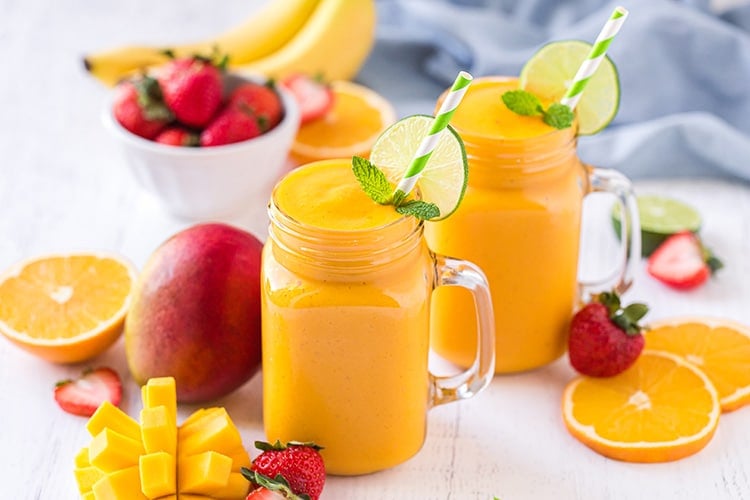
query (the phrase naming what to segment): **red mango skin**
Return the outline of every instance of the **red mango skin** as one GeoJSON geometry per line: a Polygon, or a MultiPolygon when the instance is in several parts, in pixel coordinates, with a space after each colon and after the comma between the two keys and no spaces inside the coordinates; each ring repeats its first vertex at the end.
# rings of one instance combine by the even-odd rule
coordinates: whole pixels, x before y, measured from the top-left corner
{"type": "Polygon", "coordinates": [[[145,384],[150,377],[171,376],[175,378],[178,402],[197,403],[215,400],[237,389],[258,371],[261,361],[261,333],[260,276],[262,243],[249,232],[224,224],[213,223],[192,226],[172,236],[152,254],[137,281],[131,307],[125,321],[125,345],[128,365],[132,375],[139,384],[145,384]]]}

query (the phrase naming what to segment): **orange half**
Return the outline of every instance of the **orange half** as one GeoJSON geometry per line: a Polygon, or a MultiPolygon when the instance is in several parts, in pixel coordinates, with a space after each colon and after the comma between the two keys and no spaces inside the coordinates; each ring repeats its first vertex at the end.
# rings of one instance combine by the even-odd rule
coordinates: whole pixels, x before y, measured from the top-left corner
{"type": "Polygon", "coordinates": [[[322,159],[349,158],[355,155],[367,157],[373,144],[380,134],[390,125],[395,122],[396,114],[391,104],[383,97],[368,87],[348,81],[333,81],[331,85],[334,95],[334,105],[324,117],[307,123],[300,127],[291,148],[291,156],[297,163],[302,164],[322,159]]]}
{"type": "Polygon", "coordinates": [[[701,317],[686,317],[659,321],[651,325],[644,335],[646,348],[666,351],[679,355],[705,372],[718,391],[722,411],[731,411],[750,403],[750,328],[737,322],[717,318],[701,317]]]}
{"type": "Polygon", "coordinates": [[[619,375],[606,378],[579,377],[569,383],[563,394],[563,419],[570,433],[581,442],[606,457],[631,462],[663,462],[676,460],[693,454],[704,448],[713,436],[721,413],[716,390],[706,374],[680,357],[666,352],[644,350],[634,365],[619,375]]]}
{"type": "Polygon", "coordinates": [[[115,341],[121,333],[136,276],[135,268],[122,257],[108,254],[79,253],[75,254],[38,256],[13,266],[0,277],[0,332],[18,346],[49,361],[64,363],[80,362],[101,353],[115,341]]]}

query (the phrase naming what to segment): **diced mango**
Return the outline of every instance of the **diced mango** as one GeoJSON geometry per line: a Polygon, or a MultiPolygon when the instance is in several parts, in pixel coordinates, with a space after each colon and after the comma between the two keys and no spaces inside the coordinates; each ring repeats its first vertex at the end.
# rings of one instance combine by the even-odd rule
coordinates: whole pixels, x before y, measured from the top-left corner
{"type": "Polygon", "coordinates": [[[81,500],[96,500],[96,497],[93,491],[89,491],[85,493],[82,493],[81,496],[81,500]]]}
{"type": "Polygon", "coordinates": [[[225,453],[223,451],[222,453],[230,457],[233,461],[232,466],[232,472],[239,472],[242,467],[250,468],[251,464],[251,460],[247,450],[241,445],[236,448],[225,453]]]}
{"type": "MultiPolygon", "coordinates": [[[[227,484],[223,487],[211,492],[211,497],[218,499],[243,499],[248,495],[250,483],[240,472],[231,472],[227,484]]],[[[181,495],[181,499],[185,497],[181,495]]]]}
{"type": "Polygon", "coordinates": [[[90,465],[89,458],[88,456],[89,452],[88,447],[84,447],[75,455],[75,467],[80,468],[86,467],[90,465]]]}
{"type": "Polygon", "coordinates": [[[148,380],[147,384],[142,387],[143,409],[154,408],[162,405],[166,407],[174,426],[176,426],[177,405],[176,400],[176,390],[175,379],[172,377],[161,377],[157,378],[152,378],[148,380]]]}
{"type": "Polygon", "coordinates": [[[178,433],[178,456],[191,456],[211,449],[222,453],[236,449],[242,446],[241,436],[224,408],[220,411],[214,412],[191,425],[192,430],[187,435],[178,433]]]}
{"type": "Polygon", "coordinates": [[[205,423],[205,419],[208,419],[222,412],[223,408],[217,407],[210,408],[204,408],[197,410],[185,419],[179,427],[179,439],[181,440],[202,427],[205,423]]]}
{"type": "Polygon", "coordinates": [[[140,427],[137,421],[115,406],[108,401],[104,401],[98,408],[88,421],[86,427],[92,437],[97,435],[105,428],[109,428],[114,431],[136,440],[140,440],[140,427]]]}
{"type": "Polygon", "coordinates": [[[177,427],[166,406],[161,405],[156,407],[144,408],[141,412],[141,433],[143,445],[147,454],[164,451],[176,457],[177,443],[177,427]]]}
{"type": "Polygon", "coordinates": [[[89,460],[90,464],[101,469],[105,472],[112,472],[138,465],[139,456],[145,452],[142,443],[119,433],[109,428],[105,428],[92,439],[89,448],[89,460]]]}
{"type": "Polygon", "coordinates": [[[232,462],[230,458],[213,451],[208,451],[190,456],[178,458],[178,489],[180,498],[183,493],[210,494],[214,491],[226,486],[229,480],[232,462]]]}
{"type": "Polygon", "coordinates": [[[84,467],[76,467],[74,470],[75,479],[80,493],[82,494],[92,490],[93,483],[94,484],[106,474],[98,468],[89,465],[84,467]]]}
{"type": "Polygon", "coordinates": [[[96,482],[92,488],[96,500],[147,500],[147,497],[142,494],[138,466],[134,466],[115,471],[107,474],[96,482]]]}
{"type": "Polygon", "coordinates": [[[175,494],[177,491],[176,475],[177,473],[175,456],[159,450],[159,452],[141,455],[139,462],[141,492],[149,498],[157,498],[162,496],[175,494]]]}

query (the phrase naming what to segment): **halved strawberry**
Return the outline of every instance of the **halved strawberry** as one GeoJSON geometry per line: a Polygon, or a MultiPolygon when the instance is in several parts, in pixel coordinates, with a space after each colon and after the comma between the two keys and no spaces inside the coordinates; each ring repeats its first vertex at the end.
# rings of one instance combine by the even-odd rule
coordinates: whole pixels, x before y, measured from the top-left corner
{"type": "Polygon", "coordinates": [[[284,79],[281,84],[292,93],[300,108],[300,124],[303,125],[313,120],[318,119],[324,116],[332,109],[334,102],[334,94],[330,86],[305,74],[293,74],[284,79]]]}
{"type": "Polygon", "coordinates": [[[100,367],[92,370],[85,371],[79,379],[59,381],[56,385],[54,396],[56,401],[63,410],[74,415],[91,416],[103,402],[108,401],[116,406],[120,403],[122,395],[122,385],[119,375],[109,367],[100,367]]]}
{"type": "Polygon", "coordinates": [[[659,246],[649,258],[647,269],[650,274],[666,284],[675,288],[685,290],[697,287],[705,282],[712,274],[723,266],[720,260],[713,255],[702,243],[697,235],[688,230],[672,235],[659,246]]]}

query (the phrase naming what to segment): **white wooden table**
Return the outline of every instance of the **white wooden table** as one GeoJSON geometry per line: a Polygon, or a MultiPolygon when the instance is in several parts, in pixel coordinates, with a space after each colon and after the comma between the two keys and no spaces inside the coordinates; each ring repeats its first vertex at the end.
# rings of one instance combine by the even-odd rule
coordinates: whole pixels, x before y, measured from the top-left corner
{"type": "MultiPolygon", "coordinates": [[[[0,82],[0,268],[39,253],[97,249],[120,252],[141,267],[160,242],[191,223],[170,217],[137,187],[98,120],[106,91],[82,71],[79,56],[86,51],[140,40],[164,43],[212,34],[242,18],[254,8],[253,1],[227,0],[207,14],[204,0],[104,2],[19,2],[0,0],[0,52],[5,70],[0,82]],[[178,5],[174,23],[162,23],[178,5]]],[[[429,433],[423,449],[413,460],[391,470],[362,477],[327,479],[324,499],[489,499],[496,495],[503,499],[749,499],[750,490],[750,407],[723,416],[713,441],[701,453],[674,463],[650,465],[630,464],[609,460],[589,450],[566,433],[560,415],[561,390],[573,374],[564,358],[550,366],[527,374],[496,377],[487,391],[474,400],[435,409],[429,414],[429,433]]],[[[58,366],[38,360],[0,338],[0,500],[76,499],[72,468],[74,453],[88,441],[83,419],[63,413],[53,401],[53,386],[58,380],[78,375],[86,365],[107,365],[116,369],[126,382],[122,408],[136,417],[140,408],[139,391],[127,372],[122,339],[102,356],[80,366],[58,366]]],[[[648,277],[641,266],[628,300],[644,300],[651,305],[650,319],[686,314],[708,314],[750,323],[750,185],[697,179],[638,182],[638,191],[668,194],[690,201],[705,217],[704,238],[728,266],[705,287],[690,293],[673,292],[648,277]]],[[[583,272],[589,277],[605,271],[615,242],[607,222],[608,199],[596,198],[588,202],[584,238],[583,272]]],[[[260,374],[236,392],[215,403],[227,407],[249,448],[262,434],[260,374]]],[[[228,221],[265,236],[264,199],[253,200],[246,213],[228,221]]],[[[196,408],[180,407],[182,419],[196,408]]]]}

